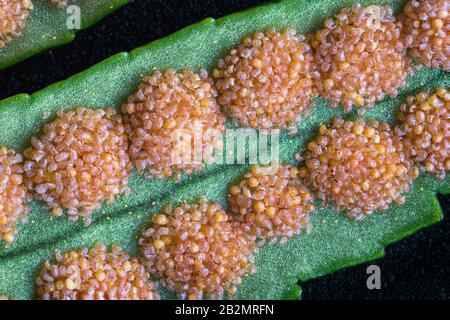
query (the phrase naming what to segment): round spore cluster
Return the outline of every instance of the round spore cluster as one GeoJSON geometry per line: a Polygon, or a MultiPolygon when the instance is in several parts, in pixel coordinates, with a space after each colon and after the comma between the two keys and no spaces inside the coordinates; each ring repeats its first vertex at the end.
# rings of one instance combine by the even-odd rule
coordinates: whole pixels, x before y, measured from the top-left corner
{"type": "Polygon", "coordinates": [[[248,238],[238,223],[230,221],[226,212],[222,210],[219,203],[208,203],[203,197],[198,204],[189,204],[185,203],[175,208],[167,206],[164,212],[153,217],[153,225],[142,233],[139,243],[142,255],[145,257],[150,273],[161,279],[161,284],[170,291],[175,291],[184,299],[200,299],[204,298],[219,299],[223,297],[224,293],[234,294],[244,275],[255,272],[255,267],[253,263],[253,253],[255,249],[255,243],[248,238]]]}
{"type": "Polygon", "coordinates": [[[302,230],[309,230],[311,226],[309,217],[309,213],[315,209],[312,203],[313,196],[299,178],[299,169],[290,165],[282,165],[278,166],[266,167],[255,166],[244,175],[244,179],[238,184],[231,186],[229,190],[229,201],[231,209],[237,220],[243,223],[246,233],[256,240],[286,242],[290,237],[300,234],[302,230]]]}
{"type": "Polygon", "coordinates": [[[328,99],[334,108],[341,102],[346,111],[351,111],[353,106],[360,108],[373,107],[375,102],[383,100],[385,96],[395,97],[400,86],[404,85],[408,74],[410,72],[409,61],[406,54],[406,46],[401,37],[401,24],[395,20],[391,6],[376,6],[364,7],[355,4],[352,8],[345,8],[333,19],[325,20],[324,28],[316,32],[311,42],[312,46],[315,50],[315,58],[320,70],[320,78],[317,84],[320,93],[324,98],[328,99]]]}
{"type": "Polygon", "coordinates": [[[57,252],[55,263],[46,261],[36,280],[38,298],[45,300],[160,300],[156,284],[149,280],[149,275],[144,266],[118,246],[114,244],[109,252],[104,244],[98,244],[90,249],[84,248],[77,251],[71,251],[63,255],[57,252]]]}
{"type": "Polygon", "coordinates": [[[396,138],[388,124],[375,121],[364,122],[363,120],[351,121],[336,118],[328,129],[324,124],[320,128],[320,132],[316,139],[309,143],[303,156],[306,166],[300,168],[300,176],[304,177],[306,182],[316,193],[318,198],[325,200],[325,206],[329,201],[339,210],[346,211],[350,217],[360,220],[376,210],[385,211],[393,201],[402,205],[405,200],[401,193],[409,191],[411,183],[418,175],[418,168],[414,167],[405,152],[402,142],[396,138]]]}
{"type": "Polygon", "coordinates": [[[423,91],[415,96],[408,96],[405,103],[401,105],[398,118],[402,123],[395,128],[396,134],[402,139],[406,153],[412,158],[414,162],[419,163],[428,172],[435,172],[442,180],[445,176],[445,172],[450,170],[450,94],[445,88],[439,88],[435,93],[429,94],[423,91]]]}
{"type": "Polygon", "coordinates": [[[12,37],[15,37],[20,35],[26,24],[26,22],[30,14],[30,9],[32,8],[32,4],[31,0],[0,0],[0,48],[4,47],[8,43],[12,41],[12,37]]]}
{"type": "Polygon", "coordinates": [[[130,155],[138,172],[143,174],[146,170],[150,177],[161,179],[173,176],[180,180],[182,173],[187,174],[201,170],[205,159],[199,159],[194,156],[200,151],[202,155],[208,154],[215,148],[222,147],[222,134],[225,129],[225,116],[220,113],[220,109],[216,101],[217,91],[208,77],[207,72],[203,70],[198,74],[185,70],[181,73],[176,73],[172,68],[163,73],[156,69],[152,75],[144,77],[137,90],[122,107],[124,118],[130,133],[130,155]]]}
{"type": "Polygon", "coordinates": [[[75,111],[58,111],[56,120],[44,126],[43,134],[40,139],[32,138],[32,147],[24,151],[26,180],[29,189],[33,190],[36,198],[43,201],[52,211],[55,216],[63,215],[63,209],[68,209],[67,214],[71,220],[76,221],[81,215],[88,225],[91,221],[91,213],[100,209],[103,202],[113,203],[116,196],[123,192],[129,193],[127,182],[132,166],[127,153],[128,145],[128,139],[122,119],[113,109],[95,110],[80,108],[75,111]]]}
{"type": "Polygon", "coordinates": [[[22,156],[11,149],[4,147],[0,147],[0,241],[2,240],[7,243],[13,242],[16,238],[18,233],[17,224],[19,221],[26,222],[27,217],[29,212],[29,208],[27,204],[28,200],[28,196],[27,189],[23,181],[23,165],[22,156]]]}
{"type": "Polygon", "coordinates": [[[449,16],[450,2],[447,0],[412,0],[407,3],[400,18],[403,24],[403,33],[407,44],[411,49],[413,56],[419,60],[424,65],[428,67],[442,68],[450,72],[450,14],[449,16]]]}
{"type": "Polygon", "coordinates": [[[247,37],[223,59],[219,61],[218,66],[213,73],[220,96],[218,101],[233,120],[243,126],[268,129],[277,128],[290,130],[294,134],[301,116],[312,106],[312,98],[317,95],[312,79],[315,68],[312,52],[303,35],[298,35],[294,30],[289,28],[280,33],[272,28],[264,32],[257,32],[247,37]]]}

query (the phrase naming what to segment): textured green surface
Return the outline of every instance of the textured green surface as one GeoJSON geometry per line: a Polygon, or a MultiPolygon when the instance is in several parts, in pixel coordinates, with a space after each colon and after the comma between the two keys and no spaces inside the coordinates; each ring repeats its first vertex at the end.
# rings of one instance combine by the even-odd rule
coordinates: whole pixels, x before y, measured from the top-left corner
{"type": "MultiPolygon", "coordinates": [[[[43,116],[59,108],[119,106],[134,89],[142,76],[154,68],[213,67],[218,58],[231,48],[246,33],[271,26],[293,26],[302,32],[308,32],[319,26],[325,17],[329,17],[340,8],[352,4],[350,0],[305,1],[288,0],[262,6],[215,21],[210,19],[129,53],[121,53],[90,69],[65,81],[58,83],[31,96],[20,95],[0,102],[0,143],[22,150],[28,146],[29,140],[48,120],[43,116]]],[[[258,274],[246,278],[238,290],[236,298],[249,299],[263,298],[276,299],[298,297],[300,290],[296,283],[298,279],[307,280],[352,265],[380,257],[384,254],[383,246],[396,241],[424,227],[442,220],[442,212],[435,196],[436,192],[448,193],[450,178],[440,182],[430,175],[423,175],[416,180],[404,206],[395,205],[386,213],[373,215],[362,222],[352,221],[328,208],[320,209],[313,213],[313,231],[309,234],[293,238],[286,245],[266,246],[257,255],[258,274]]],[[[53,257],[55,249],[65,250],[91,245],[99,241],[109,244],[119,243],[131,252],[136,253],[136,238],[140,229],[149,222],[149,217],[167,203],[175,204],[183,200],[192,201],[203,195],[226,204],[227,187],[234,181],[240,178],[247,168],[243,165],[215,165],[176,184],[173,180],[159,181],[146,180],[134,174],[131,180],[132,196],[118,199],[113,206],[105,206],[102,211],[95,214],[95,222],[88,228],[68,222],[66,218],[54,219],[35,202],[28,224],[20,227],[19,239],[12,245],[0,244],[0,292],[20,298],[34,298],[34,277],[44,260],[53,257]]],[[[430,90],[440,86],[449,87],[450,76],[442,70],[423,69],[412,77],[397,99],[387,100],[365,114],[365,118],[375,118],[392,122],[400,102],[408,94],[425,89],[430,90]]],[[[343,115],[341,108],[329,109],[323,100],[318,100],[318,105],[299,127],[299,134],[292,138],[283,134],[280,149],[282,160],[292,162],[295,154],[314,136],[320,123],[328,123],[334,116],[343,115]]],[[[394,1],[396,8],[400,7],[400,2],[394,1]]],[[[163,292],[164,297],[174,297],[163,292]]]]}
{"type": "MultiPolygon", "coordinates": [[[[33,0],[33,9],[31,12],[31,17],[27,20],[27,25],[21,36],[14,38],[12,42],[0,50],[0,70],[46,50],[71,42],[75,36],[74,30],[69,30],[65,24],[69,16],[64,9],[62,10],[51,4],[51,0],[33,0]]],[[[78,5],[81,10],[81,30],[89,27],[108,14],[131,1],[132,0],[73,0],[71,4],[78,5]]]]}

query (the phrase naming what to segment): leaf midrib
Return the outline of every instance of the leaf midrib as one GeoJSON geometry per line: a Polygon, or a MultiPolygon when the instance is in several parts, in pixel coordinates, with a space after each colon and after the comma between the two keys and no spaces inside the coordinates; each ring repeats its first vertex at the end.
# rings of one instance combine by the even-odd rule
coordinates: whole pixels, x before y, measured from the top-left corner
{"type": "MultiPolygon", "coordinates": [[[[203,170],[194,174],[193,176],[183,177],[183,180],[175,184],[171,190],[162,193],[156,197],[150,197],[144,200],[116,211],[108,212],[95,220],[95,213],[93,213],[94,219],[91,225],[100,224],[106,220],[115,220],[121,218],[129,212],[144,208],[154,202],[160,202],[169,197],[172,193],[176,194],[181,190],[187,188],[192,185],[203,180],[207,177],[211,179],[227,171],[234,172],[237,170],[243,171],[248,165],[240,166],[240,170],[235,168],[237,167],[224,164],[205,172],[203,168],[203,170]]],[[[58,235],[48,240],[35,243],[29,246],[23,247],[7,253],[0,254],[0,259],[6,259],[27,254],[37,249],[48,247],[59,242],[72,237],[90,227],[91,226],[85,226],[80,222],[76,227],[63,235],[58,235]]],[[[280,153],[288,145],[291,140],[289,137],[281,137],[280,142],[280,153]]],[[[298,135],[310,135],[314,132],[309,128],[299,129],[298,135]]],[[[345,115],[346,119],[358,116],[356,111],[345,115]]],[[[405,90],[395,99],[400,99],[409,93],[405,90]]],[[[437,74],[429,81],[434,81],[441,76],[437,74]]],[[[439,191],[439,193],[445,193],[445,190],[435,190],[435,194],[439,191]]],[[[34,95],[26,95],[30,100],[34,95]]],[[[122,53],[129,58],[130,54],[122,53]]],[[[65,216],[58,219],[68,219],[65,216]]],[[[380,243],[380,245],[385,245],[390,243],[380,243]]],[[[52,214],[48,211],[49,218],[52,214]]],[[[89,69],[84,72],[91,71],[89,69]]],[[[79,74],[76,76],[82,76],[79,74]]],[[[313,110],[309,112],[315,112],[313,110]]]]}
{"type": "MultiPolygon", "coordinates": [[[[35,250],[47,247],[72,237],[93,225],[100,224],[106,220],[117,220],[124,216],[129,212],[141,209],[153,202],[163,202],[163,199],[169,197],[171,193],[175,193],[199,181],[204,179],[206,175],[210,178],[213,178],[219,175],[225,171],[235,171],[235,166],[226,166],[224,170],[222,166],[207,172],[200,172],[193,177],[188,177],[174,186],[172,190],[167,191],[156,197],[151,197],[145,200],[130,206],[125,207],[117,211],[106,214],[105,215],[94,220],[91,225],[86,226],[81,222],[73,222],[79,226],[67,233],[62,236],[57,236],[48,241],[44,241],[1,255],[0,254],[0,259],[7,259],[27,254],[35,250]]],[[[67,219],[67,217],[65,216],[57,219],[67,219]]],[[[49,210],[48,213],[50,219],[51,213],[49,210]]]]}

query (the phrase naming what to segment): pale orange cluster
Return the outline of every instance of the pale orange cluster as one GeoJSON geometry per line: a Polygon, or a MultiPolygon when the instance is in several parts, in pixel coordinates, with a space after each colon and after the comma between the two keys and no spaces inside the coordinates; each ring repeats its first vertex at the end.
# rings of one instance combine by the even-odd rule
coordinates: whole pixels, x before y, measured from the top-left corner
{"type": "Polygon", "coordinates": [[[31,0],[0,0],[0,48],[4,47],[8,43],[12,41],[13,37],[19,36],[24,28],[25,28],[26,22],[30,14],[30,11],[33,5],[31,0]]]}
{"type": "Polygon", "coordinates": [[[406,47],[401,36],[402,25],[395,19],[391,6],[377,6],[363,7],[355,4],[352,8],[345,8],[333,19],[325,21],[324,29],[317,31],[311,42],[315,52],[315,59],[319,69],[320,76],[316,82],[321,96],[329,100],[332,106],[342,103],[346,111],[351,111],[353,106],[360,108],[373,107],[376,102],[383,100],[385,96],[396,97],[400,87],[404,85],[410,71],[409,62],[406,53],[406,47]]]}
{"type": "Polygon", "coordinates": [[[150,177],[161,179],[174,176],[179,180],[182,173],[190,174],[203,168],[203,163],[201,159],[195,159],[194,155],[197,149],[194,142],[197,135],[202,135],[200,150],[202,155],[215,148],[221,146],[222,142],[219,136],[225,131],[225,117],[220,111],[216,101],[217,91],[213,85],[212,81],[204,70],[198,74],[186,69],[181,73],[176,73],[174,69],[169,69],[164,74],[157,70],[151,75],[144,77],[137,90],[122,107],[130,141],[129,154],[138,172],[142,173],[146,171],[150,177]],[[206,135],[206,130],[214,134],[206,135]]]}
{"type": "Polygon", "coordinates": [[[36,281],[38,295],[40,299],[47,300],[160,300],[156,284],[149,280],[149,275],[142,264],[125,252],[119,246],[113,245],[109,252],[104,244],[98,244],[91,249],[85,248],[75,251],[69,251],[63,255],[57,252],[55,263],[46,261],[36,281]]]}
{"type": "Polygon", "coordinates": [[[300,170],[300,176],[305,178],[305,182],[315,191],[317,197],[333,204],[336,209],[344,211],[351,217],[360,220],[376,210],[386,211],[393,202],[403,204],[405,200],[402,194],[409,191],[412,182],[418,175],[418,169],[414,167],[406,152],[402,141],[395,136],[393,131],[387,123],[372,121],[366,122],[362,120],[352,121],[345,121],[337,117],[330,127],[321,126],[317,137],[308,144],[307,150],[303,156],[306,164],[300,170]]]}
{"type": "Polygon", "coordinates": [[[248,238],[239,224],[231,220],[226,212],[221,208],[219,203],[208,203],[206,199],[201,198],[197,205],[184,203],[175,208],[167,206],[163,212],[153,217],[153,225],[142,233],[138,242],[141,247],[141,252],[145,259],[150,273],[159,278],[163,286],[169,290],[177,292],[182,299],[198,299],[207,298],[220,299],[226,293],[233,295],[246,274],[256,272],[253,263],[253,255],[255,248],[255,243],[248,238]]]}
{"type": "Polygon", "coordinates": [[[26,222],[27,217],[29,212],[29,208],[27,203],[29,199],[26,187],[23,180],[23,160],[21,155],[17,153],[12,149],[0,147],[0,241],[2,240],[7,243],[11,243],[16,239],[18,232],[17,225],[19,221],[26,222]]]}
{"type": "Polygon", "coordinates": [[[311,228],[309,215],[315,208],[312,202],[313,196],[299,178],[299,169],[290,165],[278,165],[280,166],[266,167],[254,166],[251,171],[247,172],[241,182],[229,188],[229,202],[233,218],[243,223],[248,236],[256,240],[285,242],[291,237],[311,228]]]}
{"type": "Polygon", "coordinates": [[[423,91],[415,96],[407,97],[406,102],[400,106],[400,110],[398,117],[401,123],[395,129],[396,134],[402,139],[405,151],[415,162],[421,165],[428,172],[435,172],[441,180],[445,177],[446,171],[450,171],[450,93],[445,88],[439,88],[435,93],[429,94],[423,91]]]}
{"type": "Polygon", "coordinates": [[[419,60],[423,64],[428,67],[442,68],[450,72],[450,2],[447,0],[411,0],[406,5],[399,20],[403,23],[403,32],[407,45],[411,49],[413,56],[419,60]]]}
{"type": "Polygon", "coordinates": [[[28,188],[34,191],[35,198],[43,201],[52,211],[55,216],[61,216],[66,208],[70,220],[77,221],[81,214],[88,225],[91,221],[91,213],[100,209],[103,202],[113,203],[116,196],[124,192],[129,193],[127,185],[128,178],[131,173],[131,165],[128,154],[128,137],[121,116],[112,109],[99,109],[95,110],[80,108],[75,111],[58,111],[56,120],[44,126],[43,135],[38,139],[33,137],[31,141],[32,147],[24,151],[25,160],[25,175],[28,188]]]}
{"type": "Polygon", "coordinates": [[[315,69],[311,47],[305,41],[305,36],[296,34],[294,30],[289,28],[280,33],[273,28],[264,32],[256,32],[251,36],[244,38],[237,48],[231,50],[229,55],[219,61],[217,69],[214,70],[213,75],[216,80],[216,85],[220,93],[219,102],[232,119],[244,126],[270,129],[275,128],[287,129],[294,133],[301,116],[312,106],[312,100],[316,95],[312,79],[315,69]]]}

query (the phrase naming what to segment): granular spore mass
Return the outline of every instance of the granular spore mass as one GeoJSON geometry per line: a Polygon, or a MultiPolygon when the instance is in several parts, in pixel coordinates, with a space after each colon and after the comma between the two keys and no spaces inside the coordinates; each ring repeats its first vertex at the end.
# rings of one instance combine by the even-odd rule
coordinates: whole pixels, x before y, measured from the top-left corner
{"type": "Polygon", "coordinates": [[[450,5],[450,1],[446,0],[412,0],[407,3],[399,20],[403,23],[403,35],[409,48],[411,48],[413,56],[419,60],[424,65],[428,67],[442,68],[450,72],[450,17],[449,13],[450,5]]]}
{"type": "Polygon", "coordinates": [[[109,251],[104,244],[98,244],[91,248],[85,248],[75,251],[70,251],[64,254],[56,252],[56,262],[46,261],[36,280],[38,298],[45,300],[159,300],[160,296],[157,291],[157,286],[150,280],[145,268],[137,259],[132,257],[119,246],[115,245],[109,251]]]}
{"type": "Polygon", "coordinates": [[[24,181],[23,175],[24,171],[23,163],[23,159],[21,155],[17,153],[12,149],[4,147],[0,147],[0,241],[2,240],[7,243],[13,242],[16,238],[18,233],[17,224],[21,221],[26,222],[29,211],[28,203],[29,197],[24,181]]]}
{"type": "Polygon", "coordinates": [[[318,198],[325,200],[324,206],[330,202],[337,210],[346,212],[350,217],[360,220],[377,210],[386,211],[394,203],[403,204],[405,199],[402,194],[408,192],[412,182],[418,175],[419,171],[410,160],[406,152],[402,141],[398,139],[388,124],[372,120],[367,122],[362,120],[346,121],[337,117],[329,128],[321,124],[318,136],[308,144],[307,149],[303,156],[306,164],[300,168],[299,173],[316,194],[318,198]]]}
{"type": "Polygon", "coordinates": [[[299,178],[299,169],[290,165],[269,166],[255,166],[244,175],[244,179],[237,184],[231,186],[229,190],[229,202],[233,218],[244,224],[247,234],[256,240],[260,240],[272,242],[285,242],[291,237],[299,234],[303,231],[309,231],[311,227],[309,215],[315,208],[312,202],[313,196],[299,178]]]}
{"type": "Polygon", "coordinates": [[[446,171],[450,171],[450,93],[445,88],[439,88],[433,93],[422,92],[414,96],[407,97],[406,102],[400,106],[400,111],[397,117],[401,123],[395,128],[396,134],[402,139],[406,154],[411,157],[413,161],[421,165],[425,171],[436,173],[441,180],[445,177],[446,171]]]}
{"type": "Polygon", "coordinates": [[[180,180],[182,172],[187,175],[202,169],[205,159],[194,157],[198,153],[204,155],[214,149],[222,146],[222,134],[225,129],[225,116],[221,114],[216,99],[218,93],[204,69],[198,74],[188,70],[178,73],[172,69],[168,69],[165,73],[155,70],[151,75],[144,77],[137,90],[122,107],[130,139],[130,156],[136,168],[139,173],[147,172],[150,178],[164,179],[172,176],[180,180]]]}
{"type": "Polygon", "coordinates": [[[90,109],[80,108],[74,111],[58,111],[56,119],[45,126],[41,138],[31,138],[32,147],[24,151],[25,160],[25,171],[27,186],[33,193],[36,199],[41,200],[50,208],[55,216],[61,216],[66,209],[70,220],[77,221],[81,215],[88,225],[91,221],[91,214],[95,211],[99,210],[105,201],[109,204],[113,203],[117,195],[130,192],[127,185],[132,166],[127,152],[128,146],[128,138],[121,116],[113,109],[90,109]]]}
{"type": "Polygon", "coordinates": [[[0,48],[2,48],[13,40],[13,37],[19,36],[22,32],[26,25],[27,20],[30,15],[30,9],[32,8],[32,4],[31,0],[0,0],[0,48]]]}
{"type": "Polygon", "coordinates": [[[255,267],[253,263],[253,253],[255,249],[255,243],[245,233],[239,223],[231,221],[227,213],[221,208],[219,203],[209,203],[203,197],[198,203],[192,204],[184,203],[175,208],[167,206],[162,213],[153,216],[153,225],[144,231],[138,241],[141,248],[141,252],[147,262],[147,266],[151,274],[159,278],[162,285],[169,290],[177,292],[182,299],[221,299],[226,292],[232,296],[246,274],[255,272],[255,267]]]}
{"type": "Polygon", "coordinates": [[[213,73],[220,96],[218,101],[234,121],[245,127],[272,129],[278,128],[288,130],[294,134],[301,117],[313,106],[313,99],[317,94],[313,81],[315,66],[311,49],[304,36],[296,33],[293,29],[288,28],[280,32],[272,28],[264,32],[257,32],[250,36],[244,38],[238,46],[230,51],[229,55],[219,61],[217,67],[213,73]]]}
{"type": "Polygon", "coordinates": [[[406,46],[401,36],[402,25],[394,18],[392,6],[376,6],[364,7],[356,4],[352,7],[343,9],[334,19],[325,20],[324,28],[315,33],[311,40],[311,44],[315,51],[315,59],[319,68],[320,76],[316,82],[321,96],[326,98],[334,108],[341,102],[346,111],[351,111],[354,106],[362,111],[366,108],[373,107],[375,103],[382,100],[387,96],[392,98],[397,96],[399,88],[404,85],[408,74],[410,73],[409,60],[406,53],[406,46]]]}

